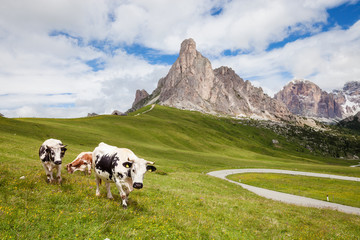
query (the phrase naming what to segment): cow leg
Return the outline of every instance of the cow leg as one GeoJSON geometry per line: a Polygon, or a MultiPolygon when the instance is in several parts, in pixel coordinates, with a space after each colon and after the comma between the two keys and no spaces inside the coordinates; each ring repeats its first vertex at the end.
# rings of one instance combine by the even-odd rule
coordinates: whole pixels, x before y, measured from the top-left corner
{"type": "Polygon", "coordinates": [[[113,197],[111,193],[110,187],[110,183],[108,182],[106,182],[107,196],[107,198],[112,199],[113,199],[113,197]]]}
{"type": "Polygon", "coordinates": [[[52,169],[49,169],[43,162],[43,166],[45,170],[47,178],[47,182],[50,183],[53,179],[52,173],[52,169]]]}
{"type": "Polygon", "coordinates": [[[99,187],[101,183],[101,179],[96,175],[96,196],[100,196],[100,188],[99,187]]]}
{"type": "Polygon", "coordinates": [[[125,182],[124,186],[125,185],[126,186],[125,190],[126,196],[126,200],[128,200],[128,197],[131,191],[132,193],[133,189],[133,184],[131,179],[129,177],[125,182]]]}
{"type": "Polygon", "coordinates": [[[131,184],[127,182],[123,185],[125,185],[126,201],[128,201],[128,197],[130,193],[130,192],[134,191],[133,190],[132,184],[131,184]]]}
{"type": "Polygon", "coordinates": [[[121,184],[117,182],[116,181],[116,186],[119,191],[120,195],[122,199],[122,204],[124,209],[128,208],[127,207],[128,194],[125,192],[121,184]]]}
{"type": "Polygon", "coordinates": [[[91,164],[88,164],[87,166],[88,170],[88,174],[91,175],[91,164]]]}
{"type": "Polygon", "coordinates": [[[56,176],[58,183],[62,184],[60,183],[62,182],[61,171],[61,165],[58,165],[56,166],[57,170],[57,176],[56,176]]]}

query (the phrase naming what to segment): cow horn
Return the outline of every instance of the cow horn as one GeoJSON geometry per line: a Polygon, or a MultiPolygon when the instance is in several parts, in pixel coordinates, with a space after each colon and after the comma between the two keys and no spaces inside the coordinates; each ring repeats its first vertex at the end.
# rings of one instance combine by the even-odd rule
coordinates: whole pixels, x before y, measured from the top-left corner
{"type": "Polygon", "coordinates": [[[62,147],[66,147],[68,145],[63,145],[62,143],[62,147]]]}
{"type": "Polygon", "coordinates": [[[133,163],[134,161],[135,160],[130,160],[128,157],[128,161],[133,163]]]}
{"type": "Polygon", "coordinates": [[[147,164],[154,165],[155,163],[156,162],[147,161],[147,164]]]}

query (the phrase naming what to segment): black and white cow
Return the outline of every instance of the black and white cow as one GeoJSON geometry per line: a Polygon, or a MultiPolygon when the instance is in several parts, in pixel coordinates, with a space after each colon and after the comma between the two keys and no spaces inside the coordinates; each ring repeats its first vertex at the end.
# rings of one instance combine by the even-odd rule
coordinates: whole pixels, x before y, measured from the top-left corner
{"type": "Polygon", "coordinates": [[[135,188],[140,190],[143,186],[143,182],[144,174],[148,171],[155,171],[154,162],[147,161],[136,156],[131,150],[124,148],[118,148],[101,142],[93,151],[93,163],[96,179],[97,188],[96,191],[96,196],[100,196],[100,191],[99,186],[102,180],[106,182],[107,196],[109,198],[113,198],[110,189],[110,183],[114,181],[122,199],[122,204],[124,208],[127,208],[128,195],[135,188]]]}
{"type": "Polygon", "coordinates": [[[57,169],[57,174],[56,178],[60,184],[62,180],[61,175],[61,170],[62,158],[64,157],[66,149],[66,145],[63,145],[61,141],[56,139],[47,139],[41,146],[39,150],[39,156],[45,170],[47,178],[47,182],[51,182],[54,180],[53,177],[53,173],[52,173],[54,168],[57,169]]]}

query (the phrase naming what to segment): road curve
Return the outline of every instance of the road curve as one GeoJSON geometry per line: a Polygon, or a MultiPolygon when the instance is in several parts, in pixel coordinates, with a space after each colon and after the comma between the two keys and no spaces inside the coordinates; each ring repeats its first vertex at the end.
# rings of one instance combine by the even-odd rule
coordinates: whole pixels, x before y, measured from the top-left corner
{"type": "Polygon", "coordinates": [[[343,176],[326,174],[315,173],[295,171],[272,169],[232,169],[226,170],[215,171],[207,173],[208,175],[220,178],[239,185],[248,190],[260,196],[270,199],[283,202],[307,207],[326,208],[346,213],[360,215],[360,208],[343,205],[315,199],[294,195],[275,191],[257,187],[252,186],[238,182],[233,181],[226,178],[226,176],[233,174],[244,173],[271,173],[282,174],[299,175],[317,177],[327,178],[360,182],[360,178],[343,176]]]}

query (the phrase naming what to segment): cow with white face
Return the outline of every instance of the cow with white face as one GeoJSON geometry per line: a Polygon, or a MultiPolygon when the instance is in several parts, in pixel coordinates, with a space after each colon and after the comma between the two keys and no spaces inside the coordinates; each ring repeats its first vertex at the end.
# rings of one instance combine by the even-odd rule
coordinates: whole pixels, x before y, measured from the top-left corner
{"type": "Polygon", "coordinates": [[[61,170],[62,158],[64,157],[66,149],[66,145],[63,145],[61,141],[56,139],[47,139],[41,146],[39,150],[39,156],[45,170],[47,178],[47,182],[51,182],[54,180],[53,177],[53,169],[57,169],[57,175],[56,177],[58,182],[61,183],[62,180],[61,175],[61,170]]]}
{"type": "Polygon", "coordinates": [[[93,165],[95,173],[97,186],[96,195],[100,197],[100,191],[99,186],[102,180],[106,182],[107,196],[109,198],[113,198],[110,189],[110,183],[114,181],[122,199],[122,204],[124,208],[127,208],[128,195],[135,188],[140,190],[143,186],[143,182],[144,176],[147,171],[153,172],[157,169],[153,166],[154,162],[147,161],[136,156],[131,150],[124,148],[118,148],[101,142],[93,151],[93,165]]]}

